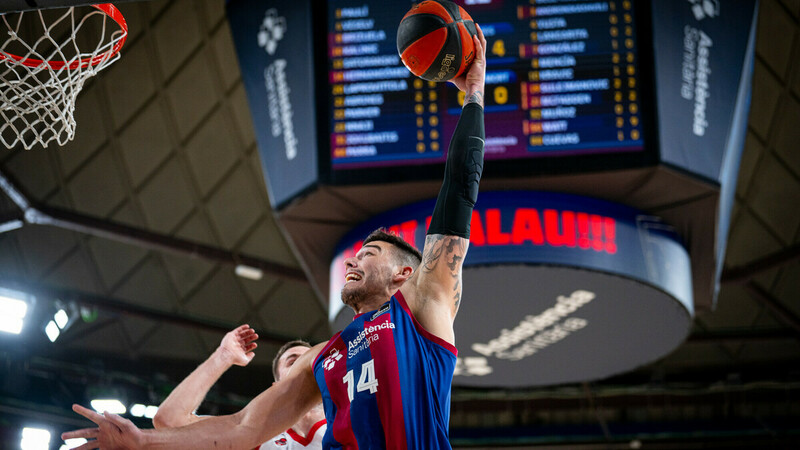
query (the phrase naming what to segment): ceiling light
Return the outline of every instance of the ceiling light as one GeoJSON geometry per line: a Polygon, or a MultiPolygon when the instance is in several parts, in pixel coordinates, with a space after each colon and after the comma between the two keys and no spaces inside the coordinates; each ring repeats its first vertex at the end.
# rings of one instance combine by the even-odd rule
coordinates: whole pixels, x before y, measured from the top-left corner
{"type": "Polygon", "coordinates": [[[95,399],[90,402],[91,407],[97,412],[101,414],[104,412],[107,412],[115,414],[124,414],[127,410],[123,403],[116,399],[95,399]]]}
{"type": "Polygon", "coordinates": [[[59,336],[60,332],[59,328],[54,320],[50,320],[47,324],[44,329],[46,335],[51,342],[55,342],[59,336]]]}
{"type": "Polygon", "coordinates": [[[146,408],[144,415],[145,417],[150,419],[154,418],[158,410],[158,406],[148,405],[146,408]]]}
{"type": "Polygon", "coordinates": [[[131,406],[130,410],[130,414],[135,417],[143,417],[145,413],[146,409],[146,405],[142,404],[135,404],[131,406]]]}
{"type": "Polygon", "coordinates": [[[16,334],[21,332],[23,325],[23,321],[28,309],[28,305],[23,299],[27,296],[24,293],[0,288],[0,331],[16,334]]]}
{"type": "Polygon", "coordinates": [[[50,311],[54,310],[53,318],[44,326],[44,331],[50,341],[55,342],[75,321],[74,319],[78,317],[78,307],[73,303],[65,303],[60,300],[56,299],[54,303],[54,308],[50,311]]]}
{"type": "Polygon", "coordinates": [[[135,417],[143,417],[151,419],[155,416],[158,410],[158,406],[139,404],[133,404],[130,409],[130,414],[135,417]]]}
{"type": "Polygon", "coordinates": [[[0,314],[2,314],[17,317],[25,317],[27,310],[27,303],[22,299],[26,296],[24,293],[16,291],[11,291],[3,289],[0,293],[0,314]]]}
{"type": "Polygon", "coordinates": [[[44,429],[28,427],[24,427],[22,430],[22,438],[20,444],[20,448],[23,450],[48,450],[51,436],[50,432],[44,429]]]}
{"type": "Polygon", "coordinates": [[[22,330],[23,324],[23,318],[16,318],[5,316],[0,316],[0,331],[13,334],[20,334],[22,330]]]}
{"type": "Polygon", "coordinates": [[[69,320],[69,316],[68,315],[64,309],[60,309],[55,313],[54,318],[55,322],[57,325],[59,329],[64,329],[67,324],[69,320]]]}
{"type": "Polygon", "coordinates": [[[263,272],[261,269],[245,265],[240,264],[235,267],[235,274],[240,277],[256,281],[263,279],[263,272]]]}
{"type": "Polygon", "coordinates": [[[65,443],[58,449],[61,450],[69,450],[77,447],[88,442],[86,439],[82,438],[76,438],[74,439],[68,439],[64,441],[65,443]]]}

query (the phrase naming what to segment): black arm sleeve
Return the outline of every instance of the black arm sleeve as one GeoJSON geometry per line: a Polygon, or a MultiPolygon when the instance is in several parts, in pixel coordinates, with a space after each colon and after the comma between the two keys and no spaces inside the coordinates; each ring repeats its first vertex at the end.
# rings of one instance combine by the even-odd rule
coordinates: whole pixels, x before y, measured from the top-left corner
{"type": "Polygon", "coordinates": [[[455,235],[468,239],[473,208],[477,199],[479,183],[483,168],[484,142],[485,133],[483,108],[478,103],[468,103],[464,108],[451,140],[446,161],[444,180],[436,202],[428,233],[429,234],[455,235]]]}

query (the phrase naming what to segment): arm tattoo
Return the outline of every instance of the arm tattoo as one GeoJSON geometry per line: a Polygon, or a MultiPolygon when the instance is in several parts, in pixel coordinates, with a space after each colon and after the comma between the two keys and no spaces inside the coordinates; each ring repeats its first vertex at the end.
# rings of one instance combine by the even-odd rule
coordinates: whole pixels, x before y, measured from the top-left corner
{"type": "Polygon", "coordinates": [[[440,261],[444,260],[450,271],[451,275],[457,276],[460,271],[461,262],[466,252],[465,239],[456,236],[434,235],[429,235],[426,239],[422,270],[425,272],[433,272],[437,268],[440,261]]]}
{"type": "Polygon", "coordinates": [[[455,248],[457,244],[458,239],[452,239],[447,245],[447,250],[446,254],[449,255],[453,254],[453,258],[451,262],[447,263],[448,267],[452,273],[456,273],[460,266],[460,261],[464,258],[460,254],[456,254],[455,248]]]}
{"type": "Polygon", "coordinates": [[[461,298],[461,264],[465,255],[468,241],[460,237],[440,235],[427,235],[422,265],[422,272],[429,273],[439,270],[447,269],[446,273],[453,281],[452,289],[454,305],[457,311],[460,304],[461,298]],[[437,269],[442,261],[442,268],[437,269]]]}
{"type": "Polygon", "coordinates": [[[425,246],[425,251],[423,255],[423,266],[422,268],[423,272],[433,272],[436,268],[439,262],[443,249],[441,242],[445,237],[442,235],[430,235],[432,236],[427,236],[425,246]],[[429,252],[427,247],[431,250],[429,252]]]}
{"type": "Polygon", "coordinates": [[[455,293],[453,298],[456,312],[458,311],[461,301],[460,276],[459,278],[457,278],[455,283],[454,288],[455,293]]]}
{"type": "Polygon", "coordinates": [[[471,103],[477,103],[482,106],[483,106],[484,101],[483,100],[483,92],[481,91],[475,91],[475,92],[469,95],[466,99],[464,103],[464,105],[471,103]]]}

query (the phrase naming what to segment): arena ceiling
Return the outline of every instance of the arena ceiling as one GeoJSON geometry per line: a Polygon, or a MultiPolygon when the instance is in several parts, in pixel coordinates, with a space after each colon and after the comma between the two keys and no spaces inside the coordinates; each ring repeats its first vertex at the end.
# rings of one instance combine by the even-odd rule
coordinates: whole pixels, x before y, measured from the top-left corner
{"type": "MultiPolygon", "coordinates": [[[[230,411],[272,382],[268,365],[281,340],[300,337],[319,342],[330,336],[326,310],[276,222],[269,202],[241,77],[222,0],[163,0],[119,4],[131,31],[121,59],[87,84],[76,103],[77,138],[62,148],[0,151],[0,170],[8,192],[15,189],[53,225],[31,223],[0,233],[0,286],[25,288],[41,297],[30,323],[46,320],[51,298],[85,305],[90,321],[77,320],[55,343],[50,343],[36,324],[23,343],[0,336],[0,416],[53,421],[66,428],[76,422],[67,408],[71,400],[86,401],[91,389],[133,385],[154,404],[217,345],[225,329],[249,322],[263,337],[252,367],[236,370],[212,393],[209,412],[230,411]],[[233,267],[240,263],[264,268],[261,281],[237,277],[233,267]]],[[[697,315],[690,338],[665,359],[629,374],[597,383],[521,392],[454,392],[453,426],[488,427],[593,423],[601,437],[614,438],[609,425],[620,411],[642,410],[642,422],[666,420],[674,415],[715,420],[748,412],[721,412],[720,401],[761,412],[761,417],[800,417],[800,173],[800,0],[761,0],[751,109],[717,309],[697,315]]],[[[14,224],[22,218],[19,200],[0,193],[0,224],[14,224]]]]}

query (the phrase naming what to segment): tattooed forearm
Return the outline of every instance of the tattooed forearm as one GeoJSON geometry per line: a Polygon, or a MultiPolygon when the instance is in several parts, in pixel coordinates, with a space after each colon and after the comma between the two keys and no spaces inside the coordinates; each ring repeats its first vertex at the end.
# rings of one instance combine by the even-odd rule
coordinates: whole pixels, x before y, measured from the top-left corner
{"type": "Polygon", "coordinates": [[[466,97],[464,104],[465,106],[470,103],[477,103],[482,106],[484,105],[483,92],[481,91],[475,91],[466,97]]]}

